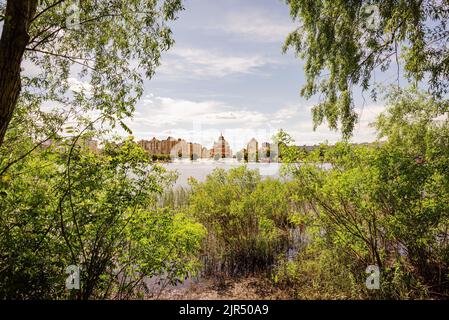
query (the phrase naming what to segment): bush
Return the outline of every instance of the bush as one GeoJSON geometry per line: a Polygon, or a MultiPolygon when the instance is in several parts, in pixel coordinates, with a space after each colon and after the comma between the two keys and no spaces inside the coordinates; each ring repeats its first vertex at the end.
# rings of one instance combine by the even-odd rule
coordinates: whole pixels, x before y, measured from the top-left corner
{"type": "MultiPolygon", "coordinates": [[[[308,233],[313,236],[310,245],[318,246],[317,253],[305,258],[317,264],[329,251],[334,258],[336,270],[345,270],[356,280],[358,296],[377,298],[422,298],[427,296],[444,297],[449,296],[449,173],[447,169],[449,165],[449,120],[435,120],[435,116],[445,105],[412,91],[408,92],[395,92],[390,96],[391,106],[378,120],[377,127],[381,137],[387,137],[386,141],[369,146],[340,143],[326,150],[319,156],[332,165],[327,171],[316,165],[316,157],[311,159],[310,165],[304,165],[299,168],[293,167],[295,178],[303,187],[299,193],[310,205],[302,212],[303,220],[309,220],[308,233]],[[365,270],[368,265],[378,265],[381,272],[381,290],[366,290],[363,285],[366,278],[365,270]]],[[[353,297],[350,287],[342,286],[344,296],[353,297]]],[[[304,261],[298,261],[300,273],[304,273],[304,261]]],[[[323,270],[317,270],[315,275],[319,278],[323,270]]]]}
{"type": "Polygon", "coordinates": [[[208,231],[208,235],[203,245],[203,251],[205,263],[205,273],[210,274],[224,273],[228,275],[243,275],[270,270],[274,264],[278,254],[287,250],[289,237],[289,228],[293,227],[289,219],[289,198],[287,194],[288,187],[278,181],[269,179],[262,180],[258,172],[243,166],[226,171],[217,168],[209,175],[204,183],[192,181],[192,191],[189,201],[189,210],[194,217],[205,226],[208,231]]]}
{"type": "Polygon", "coordinates": [[[17,299],[84,298],[129,298],[137,296],[145,286],[145,277],[157,277],[172,283],[182,281],[191,274],[196,272],[198,267],[197,253],[204,235],[204,228],[180,212],[156,208],[156,201],[164,186],[172,183],[172,176],[161,167],[152,164],[147,154],[132,141],[132,139],[119,144],[107,144],[101,154],[95,154],[71,141],[65,141],[61,148],[36,150],[32,157],[28,157],[11,167],[0,178],[0,210],[2,217],[0,221],[0,297],[17,299]],[[78,265],[81,270],[81,290],[69,292],[65,288],[65,268],[70,265],[78,265]]]}

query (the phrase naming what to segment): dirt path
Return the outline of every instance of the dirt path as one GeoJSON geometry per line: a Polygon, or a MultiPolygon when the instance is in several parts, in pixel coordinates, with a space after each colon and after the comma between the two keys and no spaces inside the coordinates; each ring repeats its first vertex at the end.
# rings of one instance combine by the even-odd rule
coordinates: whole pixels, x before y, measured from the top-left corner
{"type": "Polygon", "coordinates": [[[192,283],[187,286],[179,288],[175,287],[166,289],[159,298],[160,299],[180,300],[184,299],[193,300],[255,300],[265,299],[269,300],[276,299],[288,299],[285,293],[274,287],[268,281],[255,278],[244,278],[240,279],[234,279],[221,281],[205,279],[198,283],[192,283]]]}

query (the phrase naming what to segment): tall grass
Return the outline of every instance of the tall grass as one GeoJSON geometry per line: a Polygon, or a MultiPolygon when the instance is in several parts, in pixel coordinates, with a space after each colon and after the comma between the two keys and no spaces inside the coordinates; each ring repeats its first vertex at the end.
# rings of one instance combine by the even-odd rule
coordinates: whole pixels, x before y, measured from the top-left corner
{"type": "Polygon", "coordinates": [[[275,265],[279,255],[285,255],[293,245],[290,229],[297,228],[292,218],[295,206],[291,205],[294,201],[289,192],[289,185],[278,180],[268,179],[261,179],[257,170],[250,170],[243,166],[226,171],[217,169],[203,182],[193,181],[189,200],[188,209],[191,215],[207,228],[207,236],[203,243],[202,250],[202,260],[204,264],[204,274],[209,275],[223,274],[229,276],[237,276],[270,273],[275,265]]]}
{"type": "Polygon", "coordinates": [[[183,208],[188,206],[189,195],[191,194],[190,188],[179,186],[164,191],[161,195],[158,200],[158,207],[165,207],[173,209],[179,208],[183,208]]]}

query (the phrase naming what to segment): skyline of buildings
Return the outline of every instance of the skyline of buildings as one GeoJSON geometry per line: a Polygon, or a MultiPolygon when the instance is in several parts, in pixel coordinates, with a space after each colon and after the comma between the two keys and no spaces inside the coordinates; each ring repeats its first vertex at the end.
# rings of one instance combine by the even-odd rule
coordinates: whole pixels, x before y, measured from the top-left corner
{"type": "Polygon", "coordinates": [[[251,162],[255,162],[259,160],[259,158],[265,159],[269,158],[269,152],[267,153],[271,145],[267,142],[263,142],[261,148],[259,149],[259,143],[254,137],[246,144],[245,148],[235,154],[232,151],[228,142],[224,137],[222,133],[209,149],[199,143],[189,142],[181,138],[176,139],[170,136],[165,139],[158,140],[155,136],[150,140],[139,140],[137,143],[146,151],[152,154],[169,155],[173,158],[189,158],[194,160],[199,158],[204,159],[210,159],[235,158],[238,153],[245,152],[247,156],[246,159],[251,162]]]}
{"type": "MultiPolygon", "coordinates": [[[[196,142],[189,142],[181,138],[177,139],[169,135],[166,139],[159,140],[155,136],[150,140],[140,140],[135,142],[151,155],[159,155],[170,156],[171,159],[181,158],[194,160],[201,159],[212,159],[216,160],[230,158],[236,158],[240,160],[244,160],[250,162],[271,162],[275,160],[277,151],[272,149],[272,144],[265,142],[262,143],[260,148],[257,140],[253,138],[240,150],[234,154],[228,141],[224,137],[222,133],[218,138],[210,149],[196,142]]],[[[77,140],[77,145],[87,147],[96,153],[100,152],[102,148],[97,140],[90,138],[77,140]]],[[[49,139],[42,143],[41,147],[46,148],[53,146],[60,149],[65,149],[64,144],[58,140],[49,139]]]]}

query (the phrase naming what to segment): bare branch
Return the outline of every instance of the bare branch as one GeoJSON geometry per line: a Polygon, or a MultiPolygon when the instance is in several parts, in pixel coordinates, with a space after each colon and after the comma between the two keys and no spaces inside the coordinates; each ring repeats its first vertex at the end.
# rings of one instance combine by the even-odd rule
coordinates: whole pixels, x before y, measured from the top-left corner
{"type": "Polygon", "coordinates": [[[30,48],[26,48],[25,50],[27,51],[31,51],[54,56],[67,59],[73,62],[81,65],[92,70],[93,71],[95,71],[95,68],[92,67],[87,64],[77,60],[89,61],[93,61],[92,59],[81,57],[77,57],[69,56],[64,54],[60,54],[48,51],[30,48]]]}

